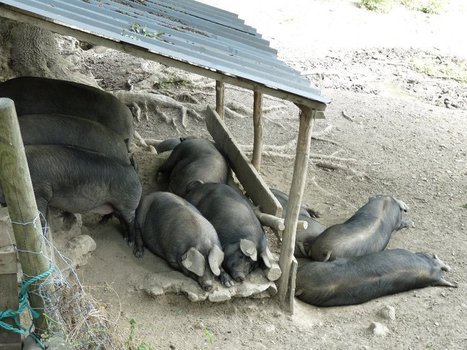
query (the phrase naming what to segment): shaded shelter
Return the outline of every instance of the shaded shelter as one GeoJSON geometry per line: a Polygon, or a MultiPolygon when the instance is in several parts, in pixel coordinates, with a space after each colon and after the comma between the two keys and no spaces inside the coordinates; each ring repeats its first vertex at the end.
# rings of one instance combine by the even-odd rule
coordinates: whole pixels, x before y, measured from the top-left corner
{"type": "Polygon", "coordinates": [[[63,35],[69,35],[81,40],[123,51],[129,54],[201,75],[216,80],[216,110],[208,111],[208,119],[220,120],[214,124],[216,130],[225,129],[222,119],[224,112],[224,83],[252,90],[254,94],[253,122],[254,132],[253,162],[248,161],[228,133],[209,130],[229,158],[233,168],[248,195],[263,212],[280,217],[282,209],[258,173],[261,162],[262,140],[261,104],[263,93],[296,103],[300,110],[300,121],[293,177],[289,195],[289,207],[286,218],[280,257],[282,275],[279,285],[279,299],[283,307],[292,311],[294,288],[294,260],[293,255],[298,215],[306,179],[313,120],[324,117],[323,113],[329,100],[315,87],[297,71],[291,68],[277,58],[277,54],[254,28],[247,25],[235,14],[191,0],[50,0],[46,2],[34,0],[0,0],[0,16],[44,28],[63,35]]]}

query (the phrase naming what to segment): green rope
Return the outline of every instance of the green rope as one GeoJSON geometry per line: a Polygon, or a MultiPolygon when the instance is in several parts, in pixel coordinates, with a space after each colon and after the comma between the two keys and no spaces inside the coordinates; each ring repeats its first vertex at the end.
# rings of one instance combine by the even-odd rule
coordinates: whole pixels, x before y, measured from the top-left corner
{"type": "MultiPolygon", "coordinates": [[[[22,281],[18,299],[19,299],[19,306],[17,310],[13,310],[9,309],[4,311],[0,311],[0,327],[19,334],[23,335],[29,330],[21,325],[19,318],[22,313],[28,308],[33,318],[34,319],[38,318],[40,314],[30,306],[28,295],[28,289],[30,285],[40,280],[45,278],[53,272],[54,268],[51,264],[49,269],[42,273],[27,280],[22,281]],[[11,318],[16,322],[16,326],[9,325],[1,320],[6,318],[11,318]]],[[[30,332],[34,339],[43,349],[45,348],[38,338],[30,332]]]]}

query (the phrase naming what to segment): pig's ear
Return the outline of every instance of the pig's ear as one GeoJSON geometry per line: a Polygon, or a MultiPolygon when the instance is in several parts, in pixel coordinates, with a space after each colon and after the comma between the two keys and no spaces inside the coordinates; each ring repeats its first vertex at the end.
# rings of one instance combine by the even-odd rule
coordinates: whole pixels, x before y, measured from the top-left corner
{"type": "Polygon", "coordinates": [[[273,259],[272,254],[269,249],[270,248],[266,247],[265,251],[261,253],[261,257],[264,263],[267,268],[271,268],[271,266],[272,266],[270,261],[273,259]]]}
{"type": "Polygon", "coordinates": [[[249,257],[254,261],[257,261],[257,252],[255,243],[253,241],[245,239],[241,239],[240,242],[240,248],[243,254],[249,257]]]}
{"type": "Polygon", "coordinates": [[[204,182],[201,180],[194,180],[187,185],[185,189],[185,192],[188,193],[198,186],[203,184],[204,182]]]}
{"type": "Polygon", "coordinates": [[[224,253],[220,248],[219,246],[215,245],[214,245],[212,249],[210,251],[208,258],[209,265],[211,269],[211,270],[215,276],[219,276],[220,274],[220,267],[223,261],[224,257],[224,253]]]}
{"type": "Polygon", "coordinates": [[[400,207],[400,209],[404,211],[405,212],[407,212],[409,210],[409,206],[401,200],[398,199],[394,197],[393,198],[400,207]]]}
{"type": "Polygon", "coordinates": [[[203,255],[196,249],[193,247],[186,252],[182,258],[182,265],[188,270],[194,273],[201,278],[204,274],[205,270],[205,259],[203,255]]]}

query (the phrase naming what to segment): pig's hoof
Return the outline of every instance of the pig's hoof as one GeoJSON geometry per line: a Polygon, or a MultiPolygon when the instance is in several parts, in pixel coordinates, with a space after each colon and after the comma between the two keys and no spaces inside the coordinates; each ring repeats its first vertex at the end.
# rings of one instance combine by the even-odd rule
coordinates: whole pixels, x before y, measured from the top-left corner
{"type": "Polygon", "coordinates": [[[103,216],[102,217],[99,222],[99,224],[105,224],[111,219],[113,215],[111,214],[107,214],[103,216]]]}
{"type": "Polygon", "coordinates": [[[135,243],[134,241],[126,240],[129,247],[134,247],[135,243]]]}
{"type": "Polygon", "coordinates": [[[211,292],[213,290],[213,286],[212,281],[210,282],[204,283],[202,286],[203,290],[207,292],[211,292]]]}
{"type": "Polygon", "coordinates": [[[144,253],[144,249],[143,248],[139,248],[135,247],[133,251],[133,254],[138,258],[142,258],[144,253]]]}
{"type": "Polygon", "coordinates": [[[62,229],[66,231],[68,231],[77,223],[77,219],[75,215],[73,213],[63,212],[61,215],[63,224],[62,225],[62,229]]]}
{"type": "Polygon", "coordinates": [[[221,274],[219,277],[221,282],[225,287],[229,288],[235,285],[235,283],[233,279],[226,273],[224,272],[225,273],[221,273],[221,274]]]}

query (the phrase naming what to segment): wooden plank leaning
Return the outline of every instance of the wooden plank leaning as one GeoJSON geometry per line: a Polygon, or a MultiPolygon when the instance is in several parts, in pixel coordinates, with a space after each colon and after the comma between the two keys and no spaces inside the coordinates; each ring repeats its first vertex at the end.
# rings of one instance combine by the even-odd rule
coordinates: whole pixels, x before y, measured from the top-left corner
{"type": "MultiPolygon", "coordinates": [[[[41,253],[43,240],[41,223],[36,203],[18,121],[13,100],[6,98],[0,98],[0,155],[0,179],[13,228],[20,262],[25,279],[40,275],[49,269],[49,260],[41,253]]],[[[41,296],[29,292],[29,299],[31,307],[41,315],[33,321],[35,326],[35,333],[39,334],[46,330],[46,319],[43,314],[44,302],[41,296]]],[[[38,289],[41,281],[37,281],[30,286],[29,291],[38,289]]]]}
{"type": "Polygon", "coordinates": [[[235,141],[223,122],[215,111],[208,107],[206,121],[207,128],[216,143],[228,159],[232,168],[247,194],[252,200],[255,205],[259,206],[262,212],[279,217],[281,216],[282,208],[279,202],[274,196],[260,175],[252,165],[249,160],[239,148],[235,141]]]}

